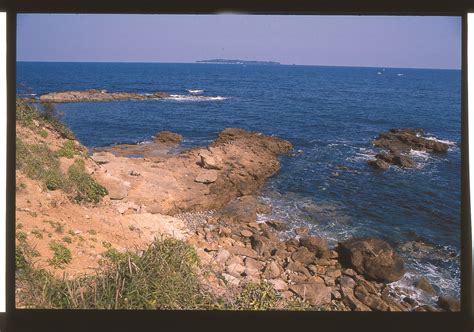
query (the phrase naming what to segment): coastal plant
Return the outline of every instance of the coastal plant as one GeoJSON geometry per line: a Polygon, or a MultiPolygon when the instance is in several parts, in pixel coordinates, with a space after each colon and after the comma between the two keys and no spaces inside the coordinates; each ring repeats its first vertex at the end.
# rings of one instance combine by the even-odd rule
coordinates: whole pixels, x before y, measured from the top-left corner
{"type": "Polygon", "coordinates": [[[61,148],[56,151],[56,155],[59,157],[65,157],[70,159],[74,157],[75,154],[77,154],[77,150],[75,146],[75,144],[73,140],[67,140],[62,146],[61,148]]]}
{"type": "Polygon", "coordinates": [[[29,178],[39,181],[45,189],[54,190],[61,188],[63,184],[63,177],[60,171],[60,165],[59,161],[53,152],[44,144],[30,144],[24,143],[18,136],[16,139],[16,169],[22,170],[29,178]]]}
{"type": "Polygon", "coordinates": [[[247,283],[243,289],[237,300],[235,309],[240,310],[270,310],[276,308],[277,300],[277,294],[273,287],[267,283],[263,282],[259,284],[253,283],[247,283]]]}
{"type": "Polygon", "coordinates": [[[43,239],[43,235],[41,231],[37,229],[35,229],[30,232],[38,239],[43,239]]]}
{"type": "Polygon", "coordinates": [[[16,120],[21,124],[26,127],[33,127],[34,121],[34,120],[38,120],[40,117],[35,107],[29,103],[21,99],[16,98],[16,120]]]}
{"type": "Polygon", "coordinates": [[[18,295],[18,301],[23,307],[32,308],[91,309],[213,309],[223,305],[221,301],[215,298],[203,289],[196,271],[199,266],[199,259],[193,247],[182,241],[174,239],[156,239],[148,248],[142,251],[129,251],[122,253],[110,246],[104,254],[104,261],[94,275],[84,275],[72,279],[67,277],[57,278],[49,272],[43,269],[38,269],[25,256],[26,268],[17,274],[17,283],[21,291],[18,295]]]}
{"type": "Polygon", "coordinates": [[[55,268],[63,268],[64,266],[65,265],[70,263],[72,259],[71,251],[63,245],[61,243],[55,242],[51,242],[49,246],[49,247],[53,252],[53,257],[49,259],[48,260],[49,265],[53,266],[55,268]]]}
{"type": "Polygon", "coordinates": [[[47,220],[42,221],[45,223],[47,223],[53,228],[56,233],[61,234],[64,232],[64,224],[61,223],[57,221],[47,220]]]}
{"type": "Polygon", "coordinates": [[[48,132],[45,130],[40,130],[39,135],[43,138],[47,138],[48,136],[48,132]]]}
{"type": "Polygon", "coordinates": [[[78,159],[70,166],[68,170],[68,174],[69,190],[72,192],[74,201],[78,203],[83,202],[90,202],[97,203],[108,193],[105,187],[96,182],[87,172],[85,168],[84,160],[78,159]]]}
{"type": "Polygon", "coordinates": [[[72,243],[72,238],[69,236],[65,236],[62,238],[63,242],[70,244],[72,243]]]}
{"type": "Polygon", "coordinates": [[[61,135],[61,137],[73,140],[75,139],[75,136],[71,130],[65,125],[61,122],[61,118],[62,118],[64,114],[58,111],[53,103],[46,102],[42,102],[40,106],[39,112],[41,119],[51,126],[57,133],[61,135]]]}

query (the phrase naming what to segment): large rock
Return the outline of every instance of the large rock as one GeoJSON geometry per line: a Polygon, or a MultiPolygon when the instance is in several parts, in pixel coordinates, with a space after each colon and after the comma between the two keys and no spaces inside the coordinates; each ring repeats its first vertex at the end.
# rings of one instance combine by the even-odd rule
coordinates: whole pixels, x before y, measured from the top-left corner
{"type": "Polygon", "coordinates": [[[364,276],[368,279],[383,282],[393,282],[401,279],[405,272],[404,261],[392,248],[388,243],[382,240],[370,238],[366,239],[355,238],[338,244],[337,250],[339,254],[339,258],[342,265],[352,268],[364,276]]]}
{"type": "Polygon", "coordinates": [[[325,253],[329,251],[327,240],[319,237],[311,236],[307,236],[309,237],[301,237],[300,242],[301,246],[305,247],[310,251],[316,254],[317,257],[322,257],[325,253]]]}
{"type": "Polygon", "coordinates": [[[130,183],[119,178],[114,176],[107,175],[103,175],[97,176],[97,180],[99,184],[100,184],[107,189],[108,195],[112,200],[121,200],[127,197],[130,187],[130,183]]]}
{"type": "Polygon", "coordinates": [[[437,304],[446,311],[451,312],[456,312],[460,311],[460,302],[454,298],[453,297],[445,296],[439,296],[437,304]]]}
{"type": "Polygon", "coordinates": [[[430,283],[425,277],[422,277],[416,282],[415,287],[416,287],[424,291],[429,294],[434,295],[436,295],[436,291],[430,283]]]}
{"type": "Polygon", "coordinates": [[[290,290],[303,299],[314,305],[320,305],[329,304],[331,300],[331,295],[332,289],[329,287],[327,287],[322,284],[314,282],[315,283],[303,283],[289,286],[290,290]]]}
{"type": "Polygon", "coordinates": [[[180,143],[183,139],[183,136],[177,133],[176,133],[169,131],[161,131],[155,136],[154,141],[157,142],[165,144],[176,144],[180,143]]]}
{"type": "MultiPolygon", "coordinates": [[[[257,218],[257,199],[253,196],[242,196],[232,201],[224,207],[217,212],[216,216],[220,219],[226,222],[247,223],[251,222],[255,222],[257,218]]],[[[217,172],[215,171],[207,171],[210,172],[217,172]]]]}
{"type": "Polygon", "coordinates": [[[388,169],[389,163],[403,168],[411,168],[416,167],[416,163],[409,155],[410,151],[414,150],[439,153],[443,153],[448,151],[449,146],[445,143],[424,137],[424,133],[423,129],[417,128],[395,128],[380,134],[377,138],[372,141],[373,145],[384,149],[385,151],[376,155],[376,159],[368,161],[369,165],[382,170],[388,169]]]}

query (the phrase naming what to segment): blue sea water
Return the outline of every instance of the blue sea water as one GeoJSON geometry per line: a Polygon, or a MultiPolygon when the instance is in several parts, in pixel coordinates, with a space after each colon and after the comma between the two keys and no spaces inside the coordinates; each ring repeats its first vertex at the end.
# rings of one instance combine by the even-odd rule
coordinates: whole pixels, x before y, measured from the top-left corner
{"type": "Polygon", "coordinates": [[[461,100],[461,71],[453,70],[298,66],[132,63],[34,63],[18,62],[17,67],[17,93],[39,95],[51,92],[96,88],[109,90],[146,93],[162,91],[174,94],[169,100],[80,103],[59,104],[58,108],[65,114],[63,120],[72,129],[83,144],[91,148],[120,143],[135,143],[150,140],[155,133],[166,129],[180,133],[185,137],[184,145],[189,147],[209,144],[225,127],[238,127],[284,138],[294,144],[296,155],[281,157],[281,171],[268,181],[261,195],[273,205],[272,218],[282,219],[294,226],[309,225],[313,233],[327,237],[333,245],[338,241],[355,236],[372,236],[382,238],[396,246],[408,241],[421,241],[433,245],[433,250],[423,257],[410,252],[401,251],[407,260],[408,274],[397,286],[407,287],[420,276],[426,276],[441,293],[460,297],[460,277],[459,256],[460,252],[461,100]],[[368,142],[382,132],[394,127],[421,127],[434,138],[449,142],[450,148],[447,154],[435,155],[419,153],[414,155],[419,167],[413,170],[401,170],[393,167],[385,172],[376,171],[366,164],[378,151],[368,142]],[[197,89],[205,91],[193,94],[188,91],[197,89]]]}

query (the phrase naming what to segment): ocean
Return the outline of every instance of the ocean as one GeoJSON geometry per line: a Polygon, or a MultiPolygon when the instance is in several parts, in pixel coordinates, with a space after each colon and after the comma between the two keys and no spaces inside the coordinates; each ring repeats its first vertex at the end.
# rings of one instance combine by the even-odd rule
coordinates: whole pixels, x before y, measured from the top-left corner
{"type": "MultiPolygon", "coordinates": [[[[398,250],[406,258],[408,274],[392,286],[413,291],[412,282],[422,276],[427,277],[441,294],[460,297],[461,150],[461,72],[457,70],[307,66],[145,63],[39,63],[17,62],[17,94],[22,95],[36,95],[67,90],[104,89],[113,92],[120,91],[146,93],[162,91],[173,95],[165,100],[77,103],[59,104],[58,109],[64,113],[63,121],[71,128],[82,143],[89,148],[106,146],[118,143],[137,143],[151,140],[153,135],[162,130],[170,130],[184,135],[184,147],[208,145],[225,127],[238,127],[284,138],[294,145],[295,155],[281,157],[281,170],[267,182],[261,196],[273,205],[273,214],[258,216],[261,221],[275,218],[286,221],[293,227],[309,226],[313,234],[328,238],[331,245],[353,236],[368,236],[382,238],[397,248],[408,241],[421,241],[430,247],[428,251],[398,250]],[[421,127],[430,137],[448,142],[450,147],[446,154],[412,153],[419,166],[415,169],[403,170],[393,167],[384,172],[373,169],[366,164],[378,151],[369,142],[381,132],[396,127],[421,127]]],[[[435,298],[424,298],[425,302],[434,302],[435,298]]],[[[417,296],[426,296],[417,291],[417,296]]]]}

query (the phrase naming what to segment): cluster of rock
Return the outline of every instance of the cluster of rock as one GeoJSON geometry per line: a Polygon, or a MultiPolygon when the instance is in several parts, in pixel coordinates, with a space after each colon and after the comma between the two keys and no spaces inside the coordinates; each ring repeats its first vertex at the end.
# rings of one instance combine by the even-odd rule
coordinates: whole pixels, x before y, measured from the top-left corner
{"type": "Polygon", "coordinates": [[[439,153],[443,153],[447,152],[449,146],[447,144],[431,139],[424,137],[424,133],[423,129],[417,128],[394,128],[382,133],[370,143],[385,150],[376,155],[374,160],[367,161],[370,165],[376,168],[386,170],[391,164],[402,168],[412,168],[416,167],[416,163],[409,155],[410,151],[414,150],[439,153]]]}
{"type": "MultiPolygon", "coordinates": [[[[401,298],[388,284],[401,278],[405,272],[403,260],[388,243],[377,239],[354,239],[343,242],[331,249],[325,239],[309,235],[309,229],[298,229],[295,238],[284,241],[280,239],[278,232],[287,230],[287,223],[275,220],[257,224],[257,214],[269,214],[272,208],[255,198],[267,178],[279,170],[279,162],[276,156],[292,151],[292,145],[287,141],[278,138],[234,128],[227,128],[206,148],[195,148],[174,154],[142,158],[126,158],[107,152],[94,153],[92,157],[106,169],[107,177],[97,180],[109,190],[110,198],[116,202],[120,214],[148,212],[180,216],[187,213],[214,211],[197,222],[191,217],[193,236],[187,238],[196,248],[203,263],[208,264],[213,272],[208,279],[210,287],[217,293],[228,294],[229,288],[239,289],[248,282],[269,282],[285,301],[299,297],[313,305],[325,307],[335,310],[378,311],[437,311],[433,307],[419,304],[413,297],[407,296],[401,298]]],[[[179,134],[163,132],[156,135],[153,145],[177,145],[183,139],[179,134]]],[[[456,310],[456,300],[441,298],[440,305],[447,310],[456,310]]],[[[425,280],[418,281],[420,289],[430,293],[433,287],[425,280]]]]}
{"type": "MultiPolygon", "coordinates": [[[[288,226],[284,222],[275,220],[264,223],[256,223],[256,214],[272,208],[260,202],[254,196],[244,196],[234,200],[210,216],[201,224],[194,227],[197,238],[194,243],[203,262],[209,264],[215,274],[212,280],[217,286],[229,285],[238,288],[249,282],[258,283],[267,282],[277,291],[284,300],[300,298],[313,305],[333,310],[354,311],[439,311],[436,308],[418,303],[416,299],[407,296],[403,299],[387,284],[400,279],[405,273],[403,260],[388,243],[378,239],[353,239],[339,243],[336,248],[330,249],[325,239],[307,234],[309,229],[297,229],[300,236],[284,241],[277,235],[280,230],[286,230],[288,226]]],[[[458,303],[452,299],[442,297],[439,304],[444,303],[443,309],[456,311],[458,303]]],[[[435,291],[426,279],[420,279],[415,286],[432,295],[435,291]]]]}
{"type": "Polygon", "coordinates": [[[169,97],[169,94],[162,92],[156,92],[147,94],[143,94],[126,92],[109,92],[105,90],[87,89],[89,90],[56,92],[46,94],[39,97],[40,102],[53,102],[57,103],[76,102],[86,102],[109,101],[138,100],[159,99],[169,97]]]}

